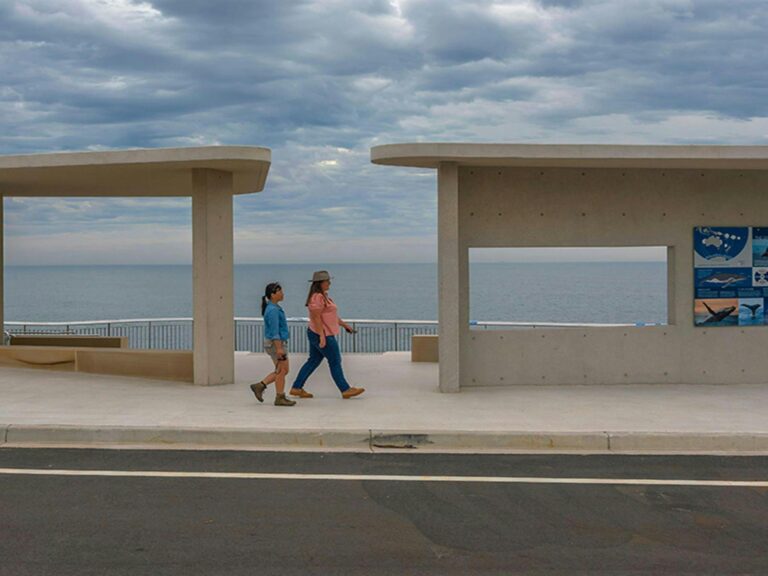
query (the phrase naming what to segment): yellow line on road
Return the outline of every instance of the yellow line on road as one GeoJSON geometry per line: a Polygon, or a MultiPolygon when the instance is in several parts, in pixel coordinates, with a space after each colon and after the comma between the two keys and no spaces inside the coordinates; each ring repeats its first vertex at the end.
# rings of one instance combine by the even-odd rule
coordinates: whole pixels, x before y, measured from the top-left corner
{"type": "Polygon", "coordinates": [[[674,486],[709,487],[747,487],[768,488],[768,481],[697,480],[681,479],[588,478],[516,477],[474,476],[379,475],[270,473],[235,472],[140,471],[120,470],[35,469],[16,468],[0,468],[0,475],[41,476],[86,477],[151,478],[226,479],[277,480],[338,481],[434,482],[475,483],[519,484],[611,485],[674,486]]]}

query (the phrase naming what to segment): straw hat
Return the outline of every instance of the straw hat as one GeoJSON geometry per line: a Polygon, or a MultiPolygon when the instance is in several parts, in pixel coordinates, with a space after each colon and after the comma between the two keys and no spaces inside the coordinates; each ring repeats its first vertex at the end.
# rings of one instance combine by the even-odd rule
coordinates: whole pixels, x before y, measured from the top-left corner
{"type": "Polygon", "coordinates": [[[324,271],[317,271],[313,273],[313,276],[310,282],[320,282],[325,281],[333,279],[328,272],[323,270],[324,271]]]}

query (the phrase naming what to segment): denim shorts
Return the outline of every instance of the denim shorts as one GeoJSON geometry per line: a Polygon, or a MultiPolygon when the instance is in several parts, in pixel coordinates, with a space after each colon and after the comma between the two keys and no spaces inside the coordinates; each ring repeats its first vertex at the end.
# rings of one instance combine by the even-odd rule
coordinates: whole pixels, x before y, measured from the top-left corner
{"type": "MultiPolygon", "coordinates": [[[[278,361],[278,356],[276,347],[273,340],[264,340],[264,351],[268,354],[276,365],[278,361]]],[[[283,350],[287,357],[287,341],[283,339],[283,350]]]]}

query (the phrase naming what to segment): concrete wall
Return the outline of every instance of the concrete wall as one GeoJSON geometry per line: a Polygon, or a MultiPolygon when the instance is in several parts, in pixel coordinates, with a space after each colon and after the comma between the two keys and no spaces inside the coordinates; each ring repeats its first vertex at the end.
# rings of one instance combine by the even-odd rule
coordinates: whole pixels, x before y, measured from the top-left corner
{"type": "MultiPolygon", "coordinates": [[[[693,227],[702,225],[725,226],[768,226],[768,171],[626,169],[514,168],[459,167],[459,211],[461,287],[468,287],[468,248],[473,247],[547,247],[570,246],[611,247],[634,246],[669,246],[669,326],[651,327],[572,329],[534,329],[499,331],[470,330],[466,322],[461,327],[461,386],[538,384],[699,382],[703,383],[767,382],[764,357],[768,346],[768,327],[696,328],[693,323],[693,227]]],[[[468,289],[461,289],[459,305],[468,311],[468,289]]]]}
{"type": "Polygon", "coordinates": [[[424,362],[435,363],[439,361],[439,351],[438,347],[439,341],[439,336],[430,334],[419,334],[411,336],[411,362],[424,362]]]}
{"type": "Polygon", "coordinates": [[[192,382],[193,378],[193,354],[191,350],[151,350],[141,349],[38,346],[0,346],[0,366],[10,366],[62,371],[82,372],[192,382]]]}

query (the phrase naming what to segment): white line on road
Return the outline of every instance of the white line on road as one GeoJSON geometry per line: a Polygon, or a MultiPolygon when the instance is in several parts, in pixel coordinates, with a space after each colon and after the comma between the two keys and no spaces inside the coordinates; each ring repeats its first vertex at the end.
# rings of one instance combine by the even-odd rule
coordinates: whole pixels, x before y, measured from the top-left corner
{"type": "Polygon", "coordinates": [[[529,484],[613,485],[687,486],[698,487],[749,487],[768,488],[768,481],[691,480],[681,479],[588,478],[514,477],[474,476],[378,475],[330,474],[262,473],[240,472],[206,472],[160,471],[96,470],[52,469],[0,468],[0,475],[63,476],[86,477],[124,477],[157,478],[227,479],[276,480],[374,481],[401,482],[447,482],[472,483],[529,484]]]}

